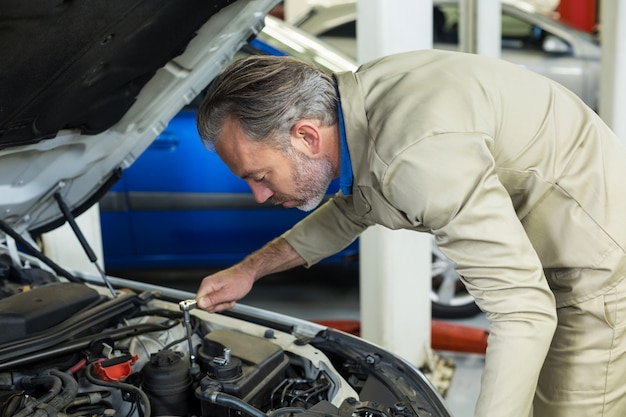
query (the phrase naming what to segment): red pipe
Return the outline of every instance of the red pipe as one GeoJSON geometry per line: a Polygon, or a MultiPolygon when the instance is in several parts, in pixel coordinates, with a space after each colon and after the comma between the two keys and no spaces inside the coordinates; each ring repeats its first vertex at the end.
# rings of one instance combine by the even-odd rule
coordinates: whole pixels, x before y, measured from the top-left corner
{"type": "MultiPolygon", "coordinates": [[[[471,327],[438,320],[432,320],[431,325],[431,347],[435,350],[442,350],[455,352],[485,354],[487,343],[488,331],[482,328],[471,327]]],[[[315,322],[322,325],[339,330],[358,336],[360,335],[360,322],[357,320],[316,320],[315,322]]]]}

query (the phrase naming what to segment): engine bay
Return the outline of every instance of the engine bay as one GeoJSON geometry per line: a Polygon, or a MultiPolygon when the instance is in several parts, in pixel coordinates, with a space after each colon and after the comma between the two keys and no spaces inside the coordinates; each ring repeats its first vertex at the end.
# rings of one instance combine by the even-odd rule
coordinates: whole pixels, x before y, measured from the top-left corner
{"type": "Polygon", "coordinates": [[[89,282],[70,282],[32,261],[17,266],[8,255],[0,257],[0,379],[0,416],[116,416],[139,417],[158,416],[277,417],[298,415],[312,417],[375,417],[448,415],[431,385],[416,370],[384,351],[354,336],[313,324],[315,332],[301,330],[287,318],[276,320],[271,316],[232,312],[212,314],[194,308],[195,301],[174,296],[161,287],[150,289],[133,289],[118,285],[114,296],[105,286],[89,282]]]}

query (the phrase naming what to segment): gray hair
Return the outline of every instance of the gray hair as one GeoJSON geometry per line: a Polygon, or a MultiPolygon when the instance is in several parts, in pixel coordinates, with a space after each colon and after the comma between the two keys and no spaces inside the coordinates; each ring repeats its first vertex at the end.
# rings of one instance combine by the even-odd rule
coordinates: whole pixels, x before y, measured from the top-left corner
{"type": "Polygon", "coordinates": [[[283,150],[290,148],[291,131],[297,120],[312,119],[319,121],[322,126],[330,126],[337,123],[337,95],[332,77],[324,73],[312,65],[294,58],[258,55],[253,55],[235,61],[225,68],[212,82],[208,88],[197,113],[197,124],[199,133],[205,146],[209,149],[213,148],[219,137],[220,131],[226,121],[230,118],[236,119],[245,134],[253,140],[261,141],[283,150]]]}

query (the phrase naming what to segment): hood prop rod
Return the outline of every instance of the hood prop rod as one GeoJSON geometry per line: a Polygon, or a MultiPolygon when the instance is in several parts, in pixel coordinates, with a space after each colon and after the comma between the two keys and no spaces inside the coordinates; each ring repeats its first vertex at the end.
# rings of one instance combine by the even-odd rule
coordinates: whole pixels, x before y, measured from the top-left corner
{"type": "Polygon", "coordinates": [[[97,261],[98,259],[83,234],[76,222],[74,217],[69,208],[58,191],[53,194],[64,217],[69,224],[89,259],[94,265],[98,271],[103,281],[106,285],[113,296],[113,297],[117,297],[117,293],[101,268],[97,261]]]}

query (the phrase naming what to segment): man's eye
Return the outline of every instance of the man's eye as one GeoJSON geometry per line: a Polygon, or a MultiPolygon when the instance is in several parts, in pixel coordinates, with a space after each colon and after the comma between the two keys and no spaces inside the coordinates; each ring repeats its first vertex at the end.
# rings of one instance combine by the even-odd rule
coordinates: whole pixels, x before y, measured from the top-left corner
{"type": "Polygon", "coordinates": [[[253,180],[257,183],[261,183],[265,180],[265,176],[257,178],[256,178],[253,180]]]}

